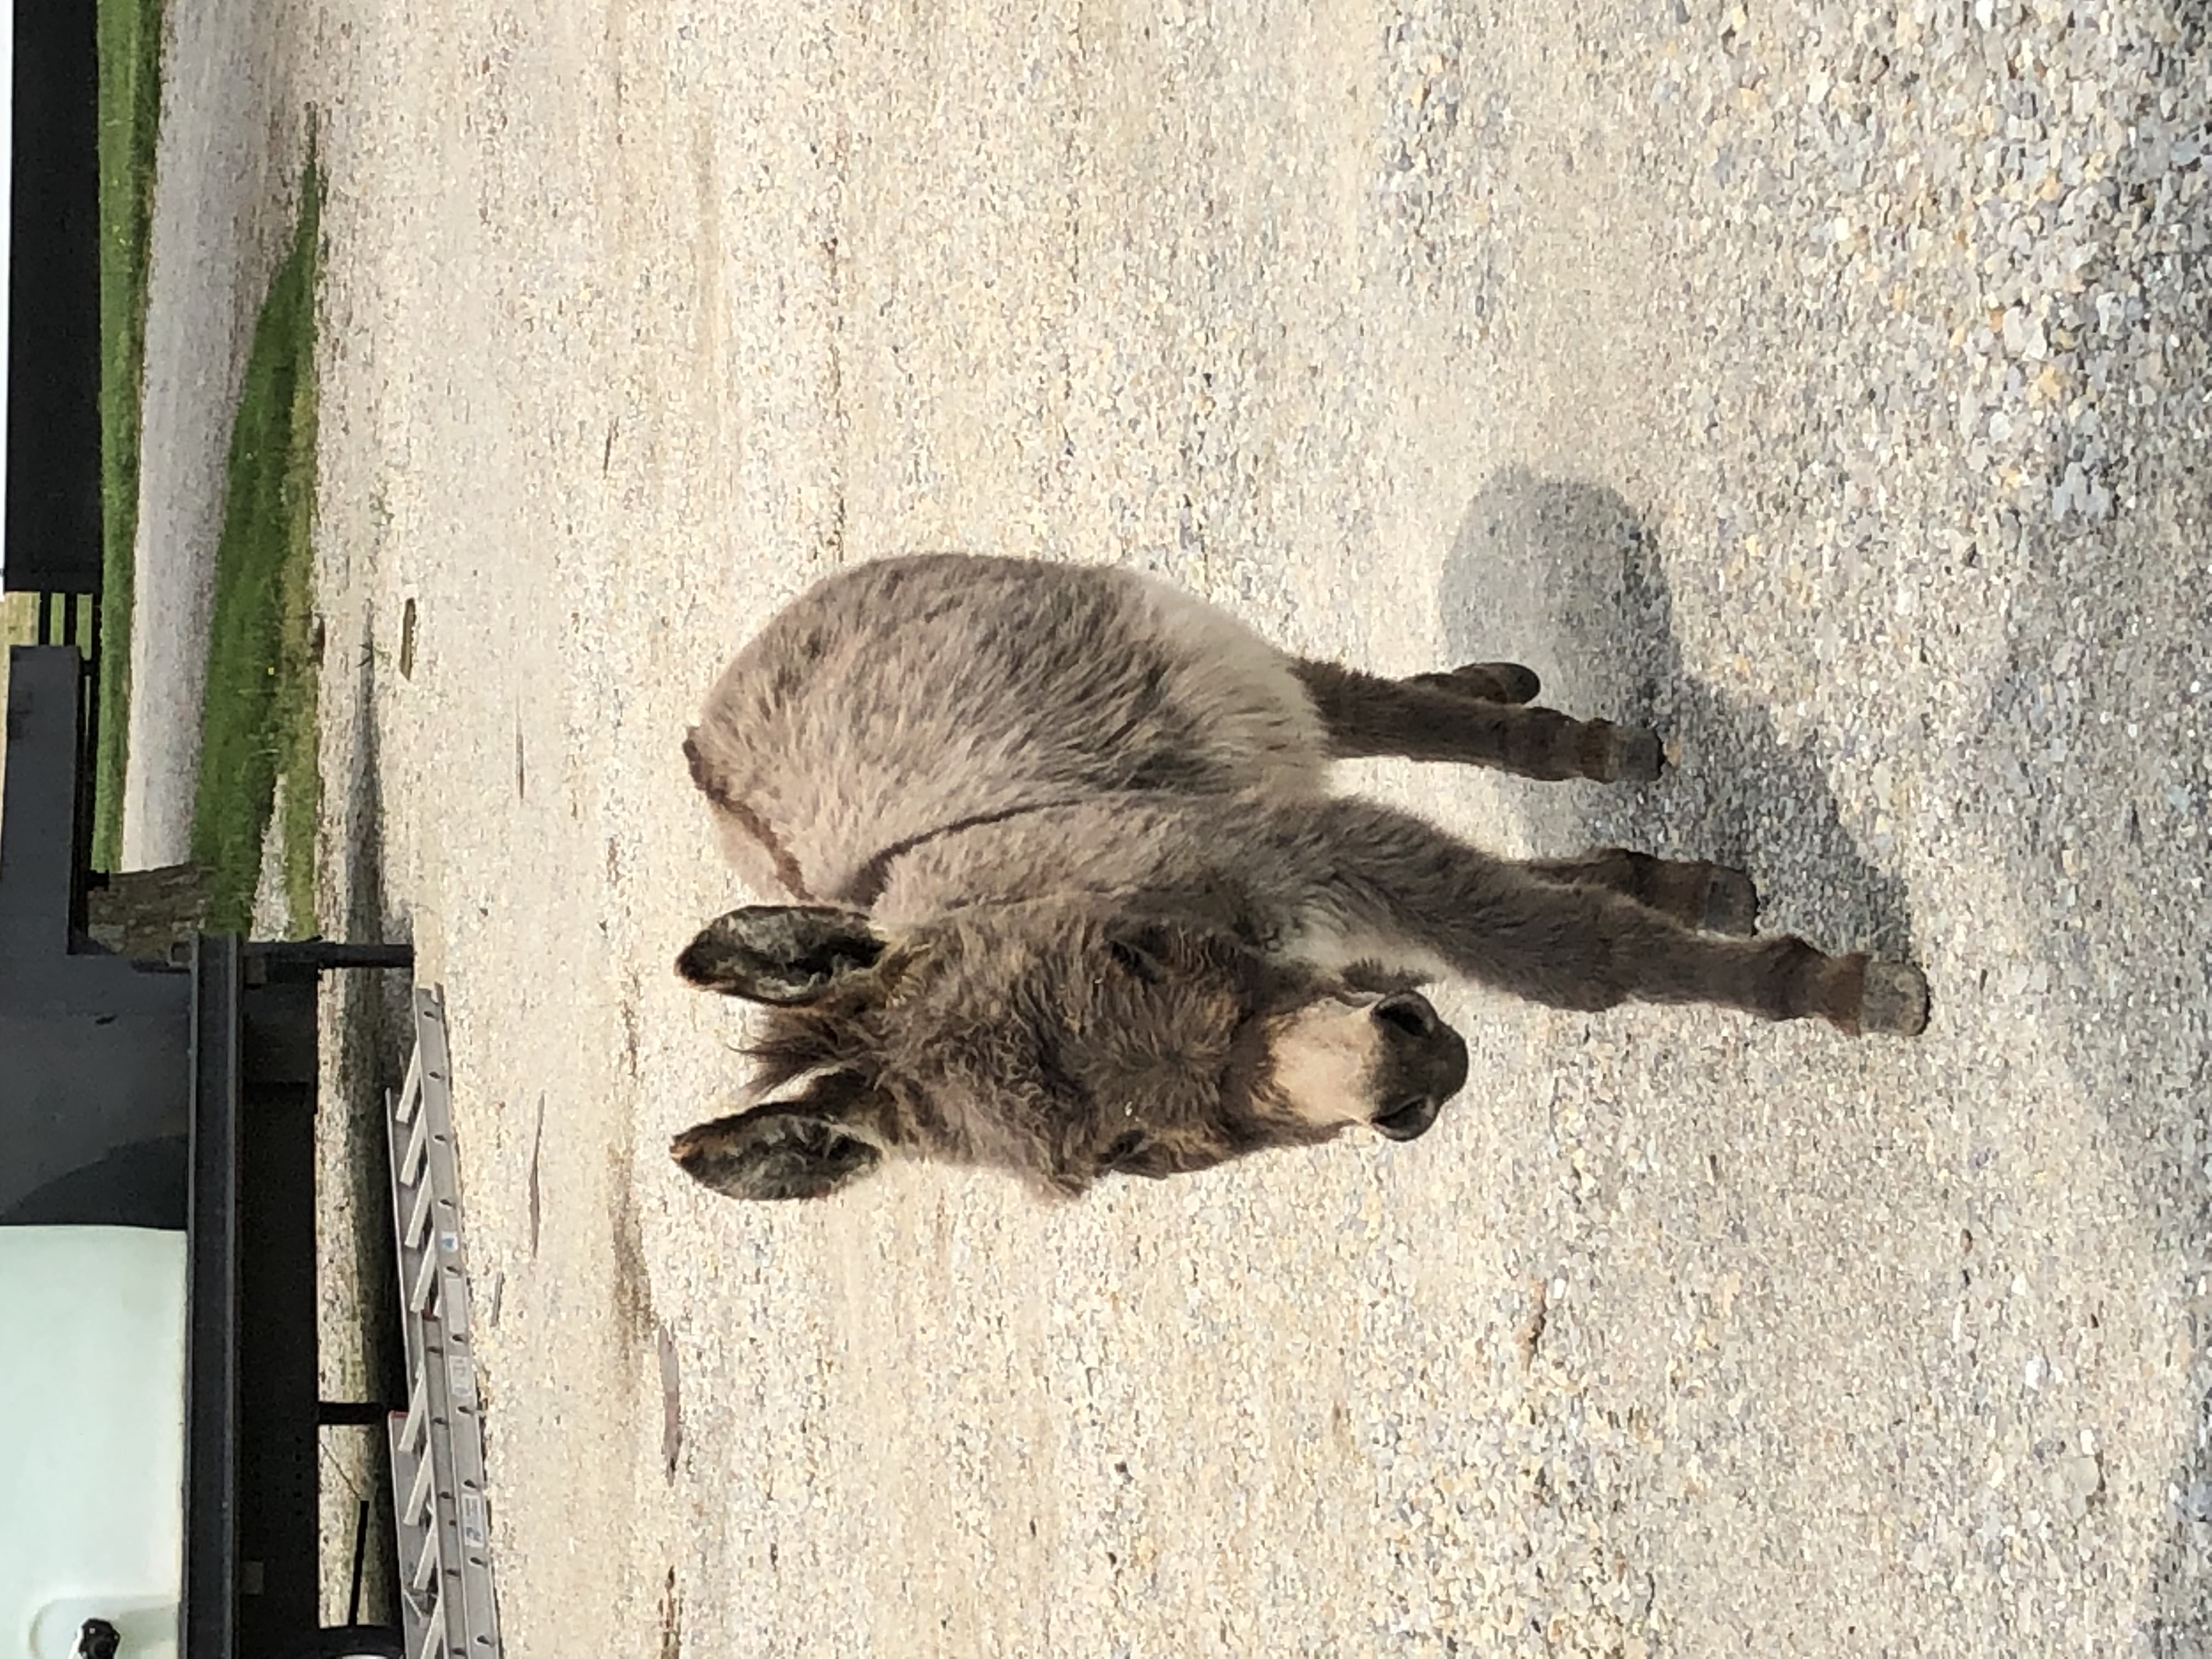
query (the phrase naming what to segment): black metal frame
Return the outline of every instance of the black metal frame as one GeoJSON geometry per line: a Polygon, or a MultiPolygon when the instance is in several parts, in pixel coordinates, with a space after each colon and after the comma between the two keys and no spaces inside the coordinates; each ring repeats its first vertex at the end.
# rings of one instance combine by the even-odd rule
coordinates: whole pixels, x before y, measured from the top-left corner
{"type": "Polygon", "coordinates": [[[191,1177],[187,1248],[189,1268],[185,1579],[180,1632],[185,1659],[282,1659],[319,1632],[318,1441],[325,1420],[350,1413],[319,1401],[317,1379],[313,1113],[317,1073],[316,982],[325,968],[410,966],[408,947],[247,944],[234,937],[199,937],[191,946],[191,1177]]]}
{"type": "Polygon", "coordinates": [[[237,1649],[238,1508],[240,1493],[237,1462],[241,1395],[238,1332],[240,1314],[239,1155],[242,1107],[240,1004],[244,980],[234,940],[210,952],[203,940],[196,945],[191,975],[191,1140],[187,1234],[188,1311],[185,1500],[186,1540],[179,1641],[185,1655],[230,1655],[237,1649]]]}

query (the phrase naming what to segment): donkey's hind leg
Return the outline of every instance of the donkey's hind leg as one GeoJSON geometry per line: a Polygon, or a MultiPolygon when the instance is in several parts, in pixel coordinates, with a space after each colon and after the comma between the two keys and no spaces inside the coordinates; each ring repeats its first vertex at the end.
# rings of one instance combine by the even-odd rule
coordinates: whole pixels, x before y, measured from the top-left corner
{"type": "Polygon", "coordinates": [[[1748,937],[1754,932],[1759,898],[1751,879],[1742,871],[1701,860],[1670,861],[1626,848],[1610,848],[1563,860],[1528,861],[1519,867],[1543,880],[1566,885],[1590,885],[1619,893],[1688,927],[1725,935],[1748,937]]]}
{"type": "Polygon", "coordinates": [[[1532,702],[1540,690],[1540,679],[1534,671],[1520,664],[1507,662],[1485,662],[1463,665],[1454,669],[1412,676],[1407,683],[1449,692],[1462,696],[1496,703],[1522,704],[1532,702]]]}
{"type": "Polygon", "coordinates": [[[1648,781],[1659,775],[1661,748],[1655,733],[1602,720],[1579,721],[1552,709],[1480,699],[1417,681],[1397,681],[1316,659],[1297,661],[1295,670],[1325,724],[1332,758],[1383,756],[1483,765],[1541,780],[1586,779],[1601,781],[1648,781]]]}

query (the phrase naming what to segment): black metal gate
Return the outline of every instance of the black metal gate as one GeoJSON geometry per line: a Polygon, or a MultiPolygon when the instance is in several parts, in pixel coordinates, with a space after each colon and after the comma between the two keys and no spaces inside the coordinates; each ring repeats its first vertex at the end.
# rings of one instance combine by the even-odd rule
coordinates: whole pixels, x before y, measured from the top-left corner
{"type": "Polygon", "coordinates": [[[15,0],[11,203],[9,226],[5,566],[0,586],[15,592],[97,594],[102,585],[98,234],[97,81],[94,0],[15,0]]]}

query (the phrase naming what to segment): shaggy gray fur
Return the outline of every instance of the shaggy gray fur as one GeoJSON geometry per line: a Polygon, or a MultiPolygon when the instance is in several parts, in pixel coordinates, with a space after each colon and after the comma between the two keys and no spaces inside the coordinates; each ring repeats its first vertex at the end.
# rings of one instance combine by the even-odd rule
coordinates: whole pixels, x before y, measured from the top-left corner
{"type": "Polygon", "coordinates": [[[884,1153],[1002,1166],[1049,1192],[1074,1194],[1106,1172],[1168,1175],[1271,1146],[1316,1143],[1358,1118],[1401,1139],[1422,1132],[1465,1074],[1464,1047],[1410,987],[1454,973],[1558,1007],[1597,1011],[1626,1000],[1717,1002],[1772,1018],[1822,1016],[1843,1029],[1920,1030],[1926,986],[1911,966],[1826,956],[1797,939],[1719,939],[1699,928],[1749,933],[1757,901],[1741,872],[1606,848],[1577,860],[1522,865],[1493,858],[1407,813],[1326,793],[1330,758],[1388,753],[1506,767],[1532,775],[1638,780],[1657,771],[1654,735],[1527,706],[1536,677],[1514,664],[1486,664],[1399,682],[1291,657],[1189,595],[1124,570],[940,556],[864,565],[825,580],[776,617],[720,678],[685,749],[732,859],[756,890],[799,902],[737,910],[703,930],[678,963],[691,981],[768,1005],[754,1093],[781,1098],[678,1136],[673,1153],[701,1181],[739,1197],[817,1196],[873,1168],[884,1153]]]}

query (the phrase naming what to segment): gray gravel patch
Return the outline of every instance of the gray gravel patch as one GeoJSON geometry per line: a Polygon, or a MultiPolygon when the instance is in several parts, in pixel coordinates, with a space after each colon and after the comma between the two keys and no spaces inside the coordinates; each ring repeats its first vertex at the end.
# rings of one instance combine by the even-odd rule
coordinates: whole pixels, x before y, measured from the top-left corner
{"type": "Polygon", "coordinates": [[[2196,1653],[2209,1648],[2205,1462],[2208,549],[2209,47],[2194,9],[1977,3],[1965,7],[1210,9],[629,9],[307,16],[331,167],[319,559],[333,637],[360,642],[325,686],[334,915],[411,934],[450,1000],[472,1250],[503,1289],[479,1347],[490,1390],[504,1625],[520,1650],[867,1653],[2196,1653]],[[1454,993],[1477,1080],[1418,1147],[1340,1146],[1048,1210],[984,1177],[909,1171],[820,1209],[746,1211],[682,1185],[663,1148],[731,1085],[739,1024],[673,983],[671,952],[730,895],[676,748],[711,674],[775,604],[839,561],[952,544],[1150,565],[1220,599],[1290,645],[1395,671],[1517,655],[1563,707],[1657,720],[1679,764],[1640,794],[1370,765],[1352,780],[1510,849],[1613,838],[1744,860],[1778,928],[1914,951],[1935,986],[1935,1024],[1919,1042],[1856,1042],[1691,1011],[1559,1017],[1454,993]],[[396,662],[405,602],[422,621],[410,676],[396,662]]]}

